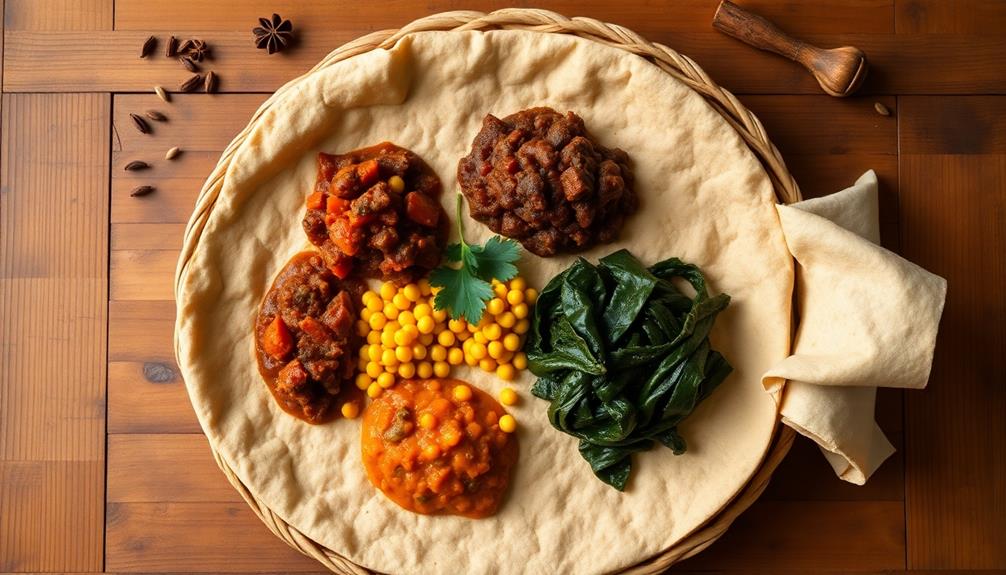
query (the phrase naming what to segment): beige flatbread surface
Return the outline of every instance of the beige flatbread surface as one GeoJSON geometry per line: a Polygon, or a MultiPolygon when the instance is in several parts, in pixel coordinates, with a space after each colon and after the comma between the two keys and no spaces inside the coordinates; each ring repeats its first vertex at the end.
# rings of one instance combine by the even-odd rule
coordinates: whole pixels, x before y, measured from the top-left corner
{"type": "MultiPolygon", "coordinates": [[[[640,57],[572,36],[512,31],[419,33],[401,40],[392,50],[374,50],[309,75],[264,114],[236,153],[178,294],[178,362],[200,421],[212,445],[255,496],[302,533],[366,567],[387,573],[598,573],[621,569],[665,549],[715,515],[747,482],[769,447],[777,415],[775,400],[761,389],[761,373],[788,355],[792,266],[777,217],[770,180],[741,139],[700,96],[640,57]],[[536,105],[577,112],[602,145],[625,149],[632,157],[642,209],[626,223],[619,244],[601,246],[584,255],[592,260],[624,246],[648,264],[674,255],[703,266],[714,291],[728,292],[734,300],[717,321],[711,340],[736,370],[681,428],[690,450],[680,457],[661,447],[635,457],[633,475],[624,494],[596,480],[576,450],[576,440],[548,426],[545,403],[530,395],[531,374],[515,383],[523,401],[511,409],[519,423],[520,456],[508,497],[497,515],[483,520],[413,514],[397,507],[368,483],[361,460],[359,419],[312,427],[280,411],[257,373],[251,330],[258,306],[273,277],[290,255],[308,246],[300,224],[305,196],[314,183],[317,151],[342,152],[388,140],[419,153],[444,181],[446,210],[453,215],[456,168],[487,112],[501,116],[536,105]]],[[[521,272],[538,289],[573,261],[572,256],[542,259],[525,252],[521,272]]],[[[504,383],[477,370],[455,369],[455,375],[495,395],[504,383]]],[[[466,216],[468,240],[484,241],[492,233],[466,216]]]]}

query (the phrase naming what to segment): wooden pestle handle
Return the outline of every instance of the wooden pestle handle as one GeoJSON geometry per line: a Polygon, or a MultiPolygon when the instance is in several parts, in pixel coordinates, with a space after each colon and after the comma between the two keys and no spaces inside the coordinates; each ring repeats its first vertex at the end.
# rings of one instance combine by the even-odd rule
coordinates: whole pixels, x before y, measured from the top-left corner
{"type": "Polygon", "coordinates": [[[763,17],[747,11],[728,0],[722,0],[714,16],[713,23],[714,28],[757,48],[770,51],[800,63],[812,73],[824,91],[832,96],[841,97],[850,95],[862,84],[867,72],[866,58],[862,51],[853,47],[822,49],[789,36],[763,17]]]}
{"type": "Polygon", "coordinates": [[[714,28],[757,48],[770,51],[799,62],[802,54],[810,46],[788,35],[766,19],[756,14],[746,11],[729,0],[722,0],[714,16],[713,24],[714,28]]]}

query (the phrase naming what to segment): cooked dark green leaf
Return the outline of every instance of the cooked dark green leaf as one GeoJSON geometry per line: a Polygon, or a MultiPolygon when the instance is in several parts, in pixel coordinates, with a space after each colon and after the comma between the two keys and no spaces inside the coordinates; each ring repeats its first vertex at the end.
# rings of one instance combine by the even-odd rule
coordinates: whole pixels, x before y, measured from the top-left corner
{"type": "Polygon", "coordinates": [[[601,259],[597,267],[581,258],[547,284],[536,302],[525,347],[531,371],[540,376],[531,393],[550,402],[548,416],[553,427],[580,439],[579,451],[599,479],[623,491],[631,472],[631,455],[659,442],[676,454],[684,453],[687,445],[676,428],[732,371],[725,359],[709,347],[708,336],[717,314],[729,305],[729,295],[709,297],[703,275],[696,266],[671,258],[647,269],[627,251],[621,250],[601,259]],[[680,292],[672,281],[678,278],[688,281],[695,291],[694,299],[680,292]]]}

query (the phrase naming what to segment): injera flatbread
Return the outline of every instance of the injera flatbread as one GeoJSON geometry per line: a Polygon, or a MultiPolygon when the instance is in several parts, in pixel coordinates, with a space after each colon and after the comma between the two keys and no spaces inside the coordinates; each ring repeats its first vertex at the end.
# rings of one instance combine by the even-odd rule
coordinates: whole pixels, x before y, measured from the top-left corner
{"type": "MultiPolygon", "coordinates": [[[[745,484],[767,451],[777,419],[776,401],[761,388],[760,375],[789,354],[792,267],[775,209],[770,179],[734,130],[697,94],[644,59],[573,36],[516,31],[418,33],[400,40],[392,49],[370,51],[310,74],[267,110],[238,149],[179,290],[177,331],[179,363],[197,415],[212,445],[259,501],[306,535],[363,566],[387,573],[596,573],[624,568],[668,547],[715,515],[745,484]],[[714,292],[728,292],[734,300],[717,321],[711,339],[736,370],[680,429],[690,448],[680,457],[661,447],[636,456],[629,486],[623,494],[597,480],[576,450],[576,440],[548,426],[545,404],[527,391],[534,378],[528,373],[515,383],[524,400],[511,409],[519,423],[520,457],[509,494],[497,515],[483,520],[413,514],[396,506],[368,483],[361,460],[359,419],[312,427],[284,413],[275,403],[256,369],[251,328],[260,302],[273,277],[292,254],[309,246],[301,227],[304,199],[315,179],[317,151],[343,152],[388,140],[419,153],[442,178],[446,212],[453,214],[456,169],[486,113],[502,116],[536,105],[577,112],[603,146],[624,148],[632,159],[642,209],[624,226],[619,243],[597,247],[583,255],[591,260],[625,246],[648,265],[673,255],[702,266],[714,292]]],[[[539,288],[573,261],[573,256],[542,259],[526,252],[519,268],[532,286],[539,288]]],[[[455,368],[454,374],[495,395],[505,383],[477,370],[455,368]]],[[[493,234],[466,216],[467,240],[481,242],[493,234]]]]}

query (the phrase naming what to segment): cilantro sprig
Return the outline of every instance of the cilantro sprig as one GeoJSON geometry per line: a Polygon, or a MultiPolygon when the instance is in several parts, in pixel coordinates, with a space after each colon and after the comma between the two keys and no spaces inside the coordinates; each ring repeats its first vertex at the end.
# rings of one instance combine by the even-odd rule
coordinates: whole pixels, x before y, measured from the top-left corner
{"type": "Polygon", "coordinates": [[[447,247],[446,256],[448,262],[433,270],[429,278],[431,286],[442,288],[435,297],[435,309],[447,311],[452,319],[464,318],[474,324],[481,320],[487,303],[493,296],[490,280],[507,281],[516,276],[518,271],[514,263],[520,258],[520,250],[516,241],[498,236],[491,237],[484,246],[468,244],[465,240],[462,216],[462,195],[457,194],[456,217],[460,241],[447,247]]]}

